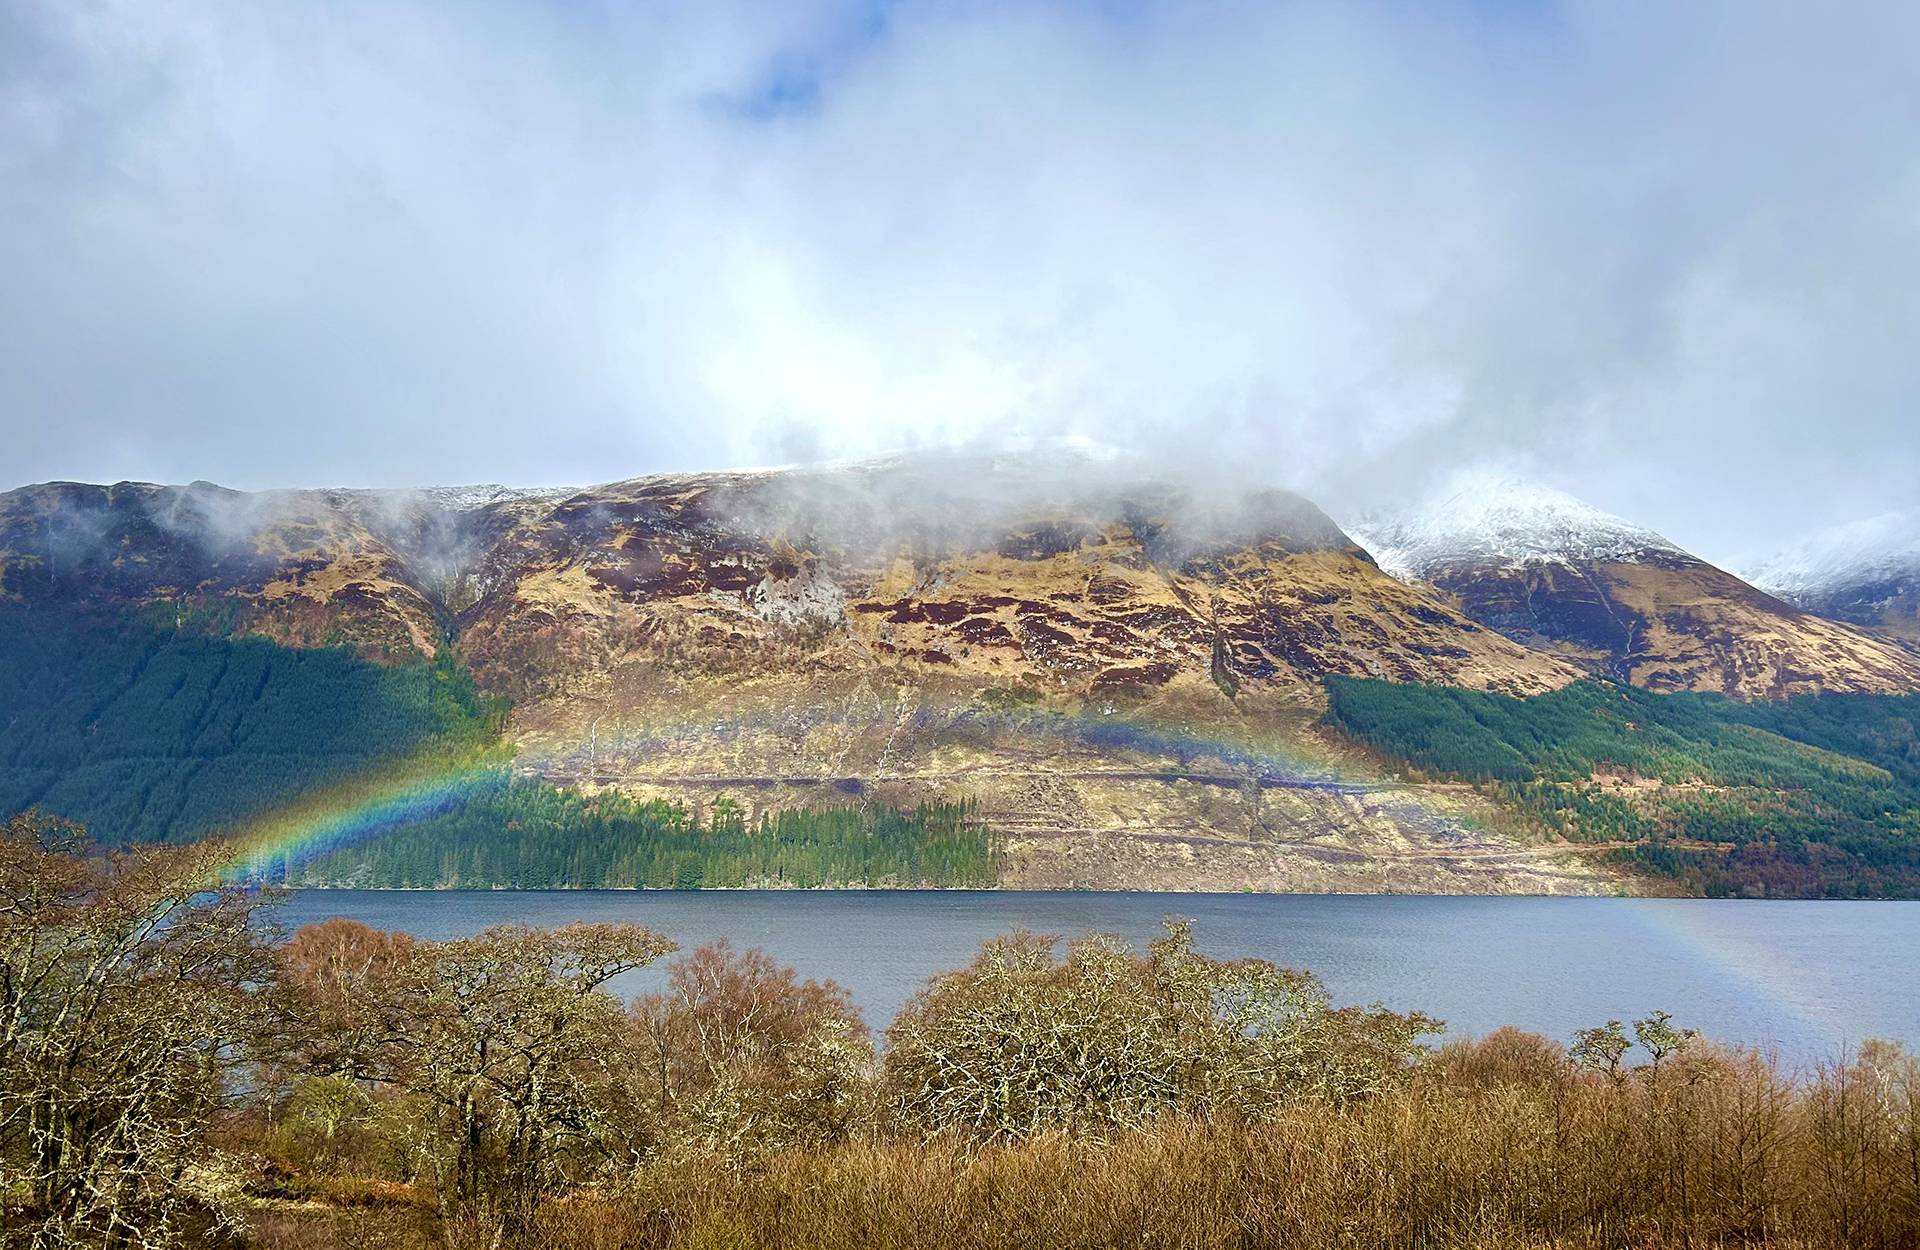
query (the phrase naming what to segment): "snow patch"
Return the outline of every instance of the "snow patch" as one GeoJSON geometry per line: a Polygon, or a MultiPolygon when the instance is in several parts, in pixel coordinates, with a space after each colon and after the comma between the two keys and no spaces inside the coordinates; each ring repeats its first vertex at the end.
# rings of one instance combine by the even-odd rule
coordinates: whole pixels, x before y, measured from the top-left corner
{"type": "Polygon", "coordinates": [[[1518,568],[1544,563],[1631,562],[1653,556],[1687,556],[1685,552],[1659,534],[1594,507],[1563,491],[1504,474],[1474,472],[1456,476],[1424,501],[1402,511],[1370,514],[1343,526],[1385,572],[1403,581],[1424,580],[1452,566],[1518,568]]]}
{"type": "Polygon", "coordinates": [[[575,487],[516,488],[493,484],[396,488],[335,488],[319,492],[325,497],[358,513],[398,515],[408,512],[470,512],[499,503],[520,500],[561,500],[578,492],[575,487]]]}
{"type": "Polygon", "coordinates": [[[1740,562],[1746,580],[1768,592],[1793,602],[1824,599],[1851,588],[1920,578],[1920,507],[1883,514],[1819,531],[1768,557],[1740,562]]]}
{"type": "Polygon", "coordinates": [[[506,501],[558,499],[577,493],[576,488],[566,487],[536,488],[515,488],[494,484],[478,484],[461,486],[420,488],[416,493],[442,507],[451,510],[473,510],[506,501]]]}

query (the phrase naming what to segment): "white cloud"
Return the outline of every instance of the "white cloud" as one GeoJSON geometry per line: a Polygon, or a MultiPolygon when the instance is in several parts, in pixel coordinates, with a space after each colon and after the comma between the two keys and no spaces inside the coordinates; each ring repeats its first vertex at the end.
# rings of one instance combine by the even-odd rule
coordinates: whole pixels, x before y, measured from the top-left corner
{"type": "Polygon", "coordinates": [[[618,12],[587,7],[30,5],[0,41],[0,394],[11,477],[210,477],[237,485],[595,480],[666,468],[837,455],[991,433],[1073,433],[1131,446],[1170,464],[1358,498],[1472,458],[1530,462],[1557,483],[1707,552],[1901,502],[1920,468],[1920,357],[1909,348],[1920,284],[1920,98],[1907,62],[1920,12],[1904,5],[1709,4],[1648,8],[1591,0],[1559,6],[1374,4],[896,5],[709,4],[618,12]]]}

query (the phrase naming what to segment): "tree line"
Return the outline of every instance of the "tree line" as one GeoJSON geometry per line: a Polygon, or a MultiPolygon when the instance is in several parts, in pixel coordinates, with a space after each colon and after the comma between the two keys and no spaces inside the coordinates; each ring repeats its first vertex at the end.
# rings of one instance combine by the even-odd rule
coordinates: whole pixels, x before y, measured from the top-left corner
{"type": "Polygon", "coordinates": [[[1581,1031],[1570,1047],[1512,1031],[1436,1048],[1437,1020],[1378,1007],[1336,1007],[1315,977],[1263,961],[1208,959],[1179,921],[1145,951],[1097,935],[1068,944],[1020,932],[988,943],[969,967],[933,978],[877,1040],[841,987],[803,979],[765,953],[716,944],[673,958],[664,989],[623,1004],[605,989],[616,976],[675,954],[671,940],[637,925],[503,926],[438,942],[332,919],[283,938],[271,928],[271,895],[217,883],[215,845],[99,853],[65,822],[21,815],[0,834],[0,1239],[22,1246],[461,1247],[943,1246],[1764,1245],[1893,1249],[1920,1237],[1920,1062],[1878,1042],[1802,1081],[1785,1077],[1763,1055],[1714,1049],[1661,1014],[1581,1031]]]}
{"type": "Polygon", "coordinates": [[[585,796],[533,778],[514,778],[504,767],[435,810],[379,837],[290,866],[289,884],[406,888],[625,888],[680,889],[762,887],[884,886],[990,888],[996,881],[991,837],[968,802],[926,804],[904,811],[877,804],[777,811],[750,818],[744,806],[727,795],[716,796],[703,814],[662,800],[641,801],[613,792],[585,796]]]}

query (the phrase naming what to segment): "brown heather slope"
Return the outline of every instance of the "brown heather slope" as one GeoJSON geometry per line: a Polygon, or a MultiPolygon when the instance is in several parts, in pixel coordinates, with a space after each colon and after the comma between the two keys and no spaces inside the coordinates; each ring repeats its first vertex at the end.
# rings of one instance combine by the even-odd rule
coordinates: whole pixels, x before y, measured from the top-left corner
{"type": "Polygon", "coordinates": [[[1529,564],[1519,568],[1458,565],[1434,571],[1429,580],[1471,617],[1523,643],[1559,654],[1602,675],[1652,690],[1720,692],[1739,698],[1777,698],[1817,692],[1904,692],[1920,689],[1920,657],[1891,641],[1792,606],[1707,563],[1688,557],[1656,555],[1633,561],[1529,564]]]}
{"type": "Polygon", "coordinates": [[[1204,675],[1230,693],[1247,684],[1317,701],[1317,680],[1327,672],[1442,683],[1523,694],[1558,688],[1574,678],[1574,669],[1489,632],[1426,590],[1390,579],[1318,510],[1296,496],[1262,495],[1231,532],[1189,532],[1122,495],[1104,509],[1020,516],[955,535],[910,528],[876,534],[861,524],[823,524],[784,505],[789,480],[774,474],[711,474],[640,479],[575,494],[514,529],[487,555],[482,576],[492,590],[460,616],[462,642],[484,683],[530,701],[637,661],[660,661],[713,674],[799,667],[807,671],[902,665],[1074,695],[1152,691],[1183,675],[1204,675]]]}

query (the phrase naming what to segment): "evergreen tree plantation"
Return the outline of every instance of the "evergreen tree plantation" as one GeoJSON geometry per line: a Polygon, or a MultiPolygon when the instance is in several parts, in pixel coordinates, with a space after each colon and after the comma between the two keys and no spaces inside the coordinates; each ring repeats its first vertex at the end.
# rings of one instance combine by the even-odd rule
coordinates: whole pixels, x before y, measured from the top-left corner
{"type": "Polygon", "coordinates": [[[381,666],[340,647],[292,649],[258,638],[228,638],[216,616],[181,614],[166,605],[139,615],[0,610],[0,811],[38,807],[86,824],[99,838],[116,842],[180,842],[203,836],[314,789],[363,775],[376,767],[424,751],[461,752],[493,741],[505,712],[504,704],[479,696],[449,647],[436,660],[381,666]]]}
{"type": "Polygon", "coordinates": [[[1590,680],[1527,699],[1449,688],[1329,677],[1330,723],[1390,758],[1419,770],[1474,780],[1563,836],[1580,841],[1623,844],[1613,854],[1631,868],[1707,894],[1754,892],[1793,895],[1911,895],[1920,884],[1920,695],[1827,694],[1774,701],[1738,702],[1718,695],[1662,694],[1590,680]]]}
{"type": "Polygon", "coordinates": [[[705,819],[664,801],[641,802],[613,793],[584,796],[535,780],[509,778],[504,770],[445,808],[377,839],[316,857],[290,871],[292,883],[413,888],[465,888],[510,883],[520,888],[625,888],[678,889],[871,885],[992,888],[994,870],[988,833],[965,804],[927,805],[906,812],[875,806],[780,811],[749,821],[740,805],[723,797],[711,803],[705,819]]]}

